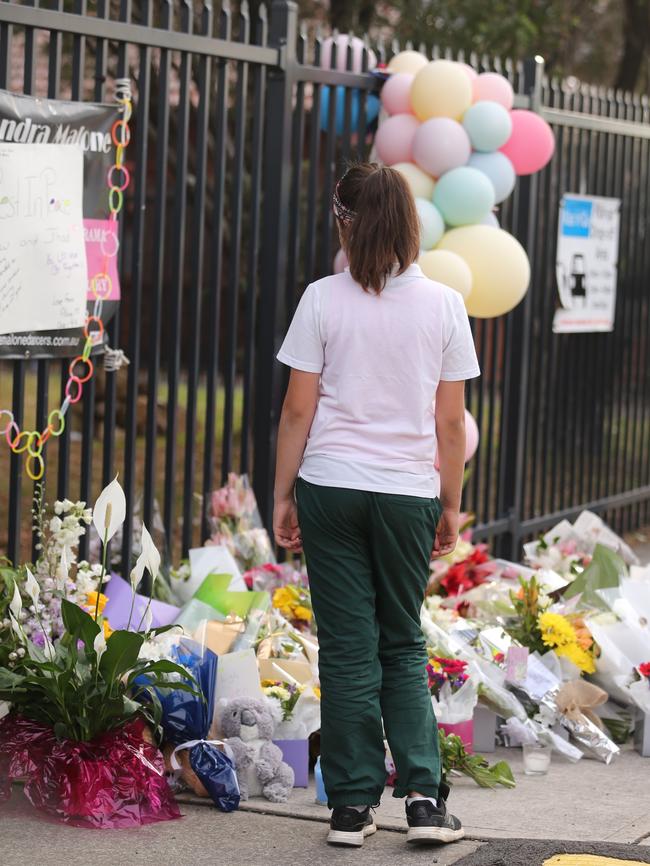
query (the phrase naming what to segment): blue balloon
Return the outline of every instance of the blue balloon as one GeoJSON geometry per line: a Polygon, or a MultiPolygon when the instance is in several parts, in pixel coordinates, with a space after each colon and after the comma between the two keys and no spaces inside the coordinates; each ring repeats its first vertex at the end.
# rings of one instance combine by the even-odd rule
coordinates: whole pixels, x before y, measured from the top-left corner
{"type": "Polygon", "coordinates": [[[470,107],[463,116],[463,125],[475,150],[483,152],[490,152],[498,150],[508,141],[512,133],[512,120],[506,108],[497,102],[487,101],[479,101],[470,107]]]}
{"type": "Polygon", "coordinates": [[[495,188],[495,203],[499,204],[509,197],[513,190],[516,182],[515,170],[511,162],[503,153],[497,151],[492,153],[473,153],[469,160],[468,165],[479,170],[489,178],[495,188]]]}
{"type": "Polygon", "coordinates": [[[438,180],[434,191],[433,202],[442,214],[447,225],[455,227],[479,223],[490,213],[495,203],[495,192],[491,182],[482,172],[475,168],[464,166],[447,172],[438,180]]]}
{"type": "MultiPolygon", "coordinates": [[[[345,131],[346,99],[345,86],[337,86],[336,91],[335,126],[337,135],[343,135],[345,131]]],[[[330,86],[324,86],[321,92],[320,119],[320,126],[323,131],[328,131],[329,127],[330,107],[330,86]]],[[[361,99],[359,90],[351,90],[350,107],[350,133],[354,134],[358,130],[361,99]]],[[[366,126],[370,125],[378,116],[380,107],[379,97],[375,94],[368,94],[366,98],[365,109],[366,126]]]]}

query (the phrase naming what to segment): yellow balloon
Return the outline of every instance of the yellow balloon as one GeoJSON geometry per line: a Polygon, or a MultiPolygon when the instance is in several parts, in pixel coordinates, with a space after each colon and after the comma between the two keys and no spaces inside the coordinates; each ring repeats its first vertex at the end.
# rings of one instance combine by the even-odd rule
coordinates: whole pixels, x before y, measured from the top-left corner
{"type": "Polygon", "coordinates": [[[466,307],[469,315],[481,318],[490,318],[502,315],[513,309],[524,297],[530,282],[530,264],[525,250],[515,238],[503,229],[480,224],[453,229],[444,235],[437,248],[453,252],[461,256],[469,266],[473,279],[471,292],[466,300],[466,307]]]}
{"type": "Polygon", "coordinates": [[[387,68],[390,73],[409,73],[414,75],[422,68],[427,65],[428,61],[425,55],[412,50],[405,50],[395,55],[389,63],[387,68]]]}
{"type": "Polygon", "coordinates": [[[424,198],[430,201],[432,199],[435,185],[433,178],[416,165],[412,163],[404,162],[395,164],[391,167],[401,173],[404,177],[409,185],[414,197],[424,198]]]}
{"type": "Polygon", "coordinates": [[[472,83],[466,71],[459,63],[446,60],[437,60],[429,63],[416,74],[411,89],[411,102],[414,113],[422,121],[435,117],[447,117],[459,120],[472,103],[472,83]]]}
{"type": "Polygon", "coordinates": [[[472,273],[470,268],[463,258],[456,253],[447,250],[435,249],[422,253],[417,261],[425,275],[430,279],[444,284],[457,291],[466,299],[472,290],[472,273]]]}

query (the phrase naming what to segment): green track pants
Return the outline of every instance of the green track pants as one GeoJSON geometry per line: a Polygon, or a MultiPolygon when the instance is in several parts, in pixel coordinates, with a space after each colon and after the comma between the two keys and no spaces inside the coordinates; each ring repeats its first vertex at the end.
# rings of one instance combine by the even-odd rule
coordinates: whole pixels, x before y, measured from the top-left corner
{"type": "Polygon", "coordinates": [[[436,798],[441,775],[437,729],[427,684],[425,643],[420,625],[420,611],[429,574],[429,561],[441,508],[439,500],[313,485],[299,478],[296,487],[299,518],[320,645],[319,666],[322,692],[321,765],[330,807],[379,803],[386,777],[382,722],[397,770],[396,798],[413,791],[436,798]]]}

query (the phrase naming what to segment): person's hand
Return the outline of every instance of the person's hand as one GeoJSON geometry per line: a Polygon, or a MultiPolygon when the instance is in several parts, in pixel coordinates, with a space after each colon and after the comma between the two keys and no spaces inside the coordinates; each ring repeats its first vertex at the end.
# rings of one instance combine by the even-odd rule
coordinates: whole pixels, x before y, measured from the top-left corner
{"type": "Polygon", "coordinates": [[[276,542],[281,547],[297,552],[302,551],[302,542],[300,530],[298,522],[297,507],[293,499],[276,500],[274,508],[273,523],[273,530],[276,542]]]}
{"type": "Polygon", "coordinates": [[[452,553],[456,546],[458,539],[460,517],[458,510],[444,509],[438,523],[432,554],[432,558],[436,559],[452,553]]]}

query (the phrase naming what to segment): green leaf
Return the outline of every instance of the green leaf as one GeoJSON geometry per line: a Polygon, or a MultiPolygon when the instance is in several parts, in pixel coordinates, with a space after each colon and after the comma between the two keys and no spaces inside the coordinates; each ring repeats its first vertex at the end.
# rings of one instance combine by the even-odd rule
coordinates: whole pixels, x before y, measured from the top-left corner
{"type": "Polygon", "coordinates": [[[565,597],[570,599],[582,592],[582,601],[600,608],[606,608],[606,604],[597,594],[596,590],[615,587],[619,586],[620,578],[627,574],[627,568],[622,558],[612,550],[597,543],[591,563],[584,570],[567,588],[565,592],[565,597]]]}
{"type": "Polygon", "coordinates": [[[23,684],[25,677],[13,672],[6,668],[0,668],[0,689],[12,689],[23,684]]]}
{"type": "Polygon", "coordinates": [[[64,740],[69,738],[69,728],[67,724],[63,722],[59,721],[54,724],[53,729],[54,733],[58,741],[64,740]]]}
{"type": "Polygon", "coordinates": [[[61,609],[63,621],[67,632],[74,638],[82,641],[88,651],[93,651],[93,643],[100,630],[100,626],[88,612],[66,599],[62,599],[61,603],[62,607],[61,609]]]}
{"type": "Polygon", "coordinates": [[[99,670],[105,682],[112,684],[137,664],[140,650],[144,641],[144,635],[134,632],[123,630],[113,631],[107,641],[107,648],[100,661],[99,670]]]}

